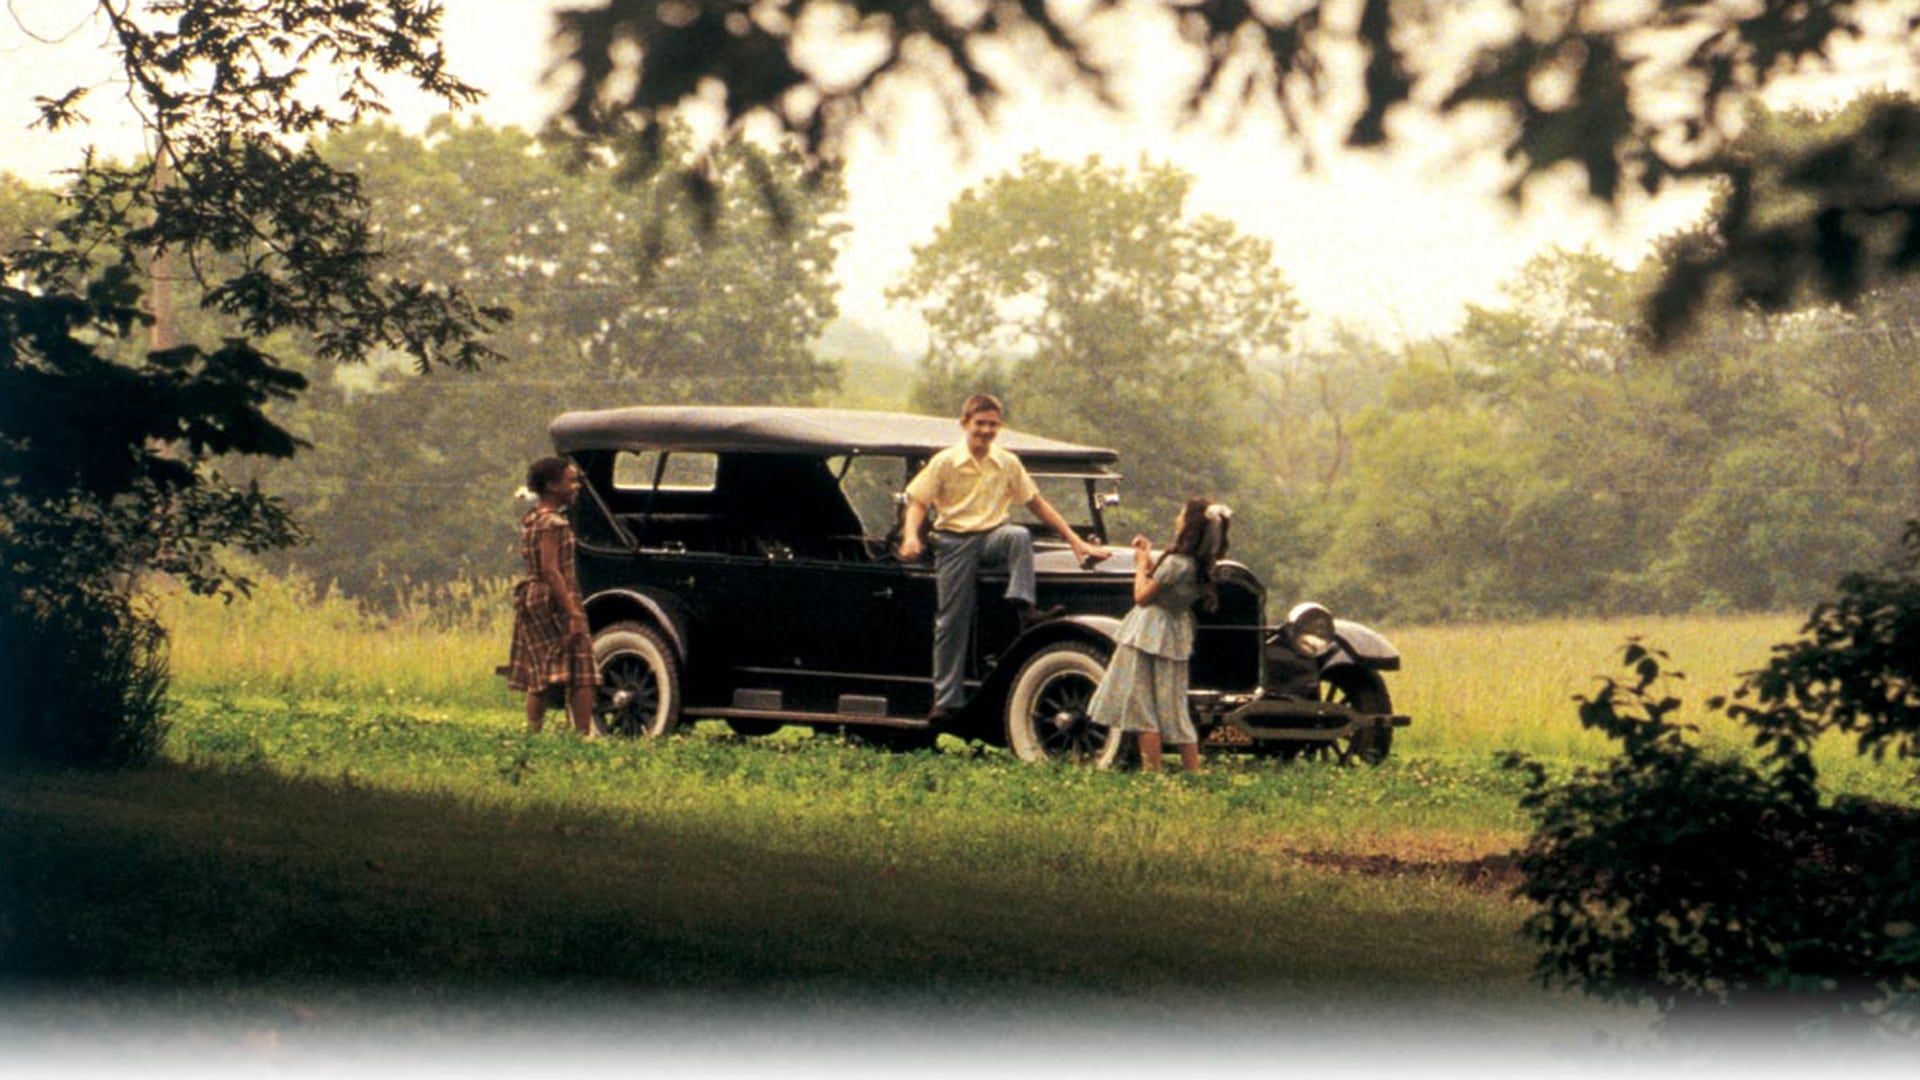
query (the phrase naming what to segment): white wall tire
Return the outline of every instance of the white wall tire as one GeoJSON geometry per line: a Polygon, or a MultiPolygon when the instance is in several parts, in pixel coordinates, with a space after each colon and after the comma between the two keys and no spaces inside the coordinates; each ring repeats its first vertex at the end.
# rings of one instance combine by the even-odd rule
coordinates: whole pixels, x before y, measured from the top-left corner
{"type": "Polygon", "coordinates": [[[1125,740],[1121,734],[1089,722],[1086,707],[1106,670],[1106,655],[1099,649],[1083,642],[1060,642],[1043,647],[1023,664],[1015,678],[1005,704],[1007,745],[1020,760],[1029,762],[1070,761],[1107,769],[1115,763],[1125,740]]]}
{"type": "Polygon", "coordinates": [[[596,694],[595,713],[601,725],[612,734],[656,738],[664,736],[676,729],[681,719],[681,679],[678,659],[666,640],[656,629],[638,622],[620,622],[604,628],[594,637],[594,657],[602,682],[596,694]]]}

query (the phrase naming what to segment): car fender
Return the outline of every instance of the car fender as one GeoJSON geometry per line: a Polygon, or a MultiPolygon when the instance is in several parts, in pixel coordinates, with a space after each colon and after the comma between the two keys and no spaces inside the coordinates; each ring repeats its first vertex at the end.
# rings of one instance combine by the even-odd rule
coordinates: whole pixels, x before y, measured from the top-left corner
{"type": "MultiPolygon", "coordinates": [[[[1111,650],[1120,626],[1120,620],[1111,616],[1080,614],[1065,616],[1040,623],[1015,640],[987,675],[974,697],[975,701],[999,703],[1003,700],[1020,668],[1035,652],[1059,641],[1083,641],[1111,650]]],[[[992,716],[981,717],[982,721],[990,726],[998,720],[997,710],[992,716]]]]}
{"type": "Polygon", "coordinates": [[[1400,654],[1387,638],[1364,624],[1336,618],[1334,622],[1335,634],[1335,646],[1321,662],[1322,672],[1337,667],[1355,665],[1374,670],[1397,670],[1400,665],[1400,654]]]}
{"type": "Polygon", "coordinates": [[[1058,630],[1053,631],[1056,636],[1088,637],[1088,632],[1110,646],[1117,636],[1122,620],[1111,616],[1087,614],[1065,616],[1039,624],[1021,638],[1019,644],[1024,645],[1027,640],[1035,638],[1064,623],[1085,632],[1061,635],[1058,630]]]}
{"type": "Polygon", "coordinates": [[[687,659],[687,618],[678,601],[670,596],[658,596],[637,589],[607,589],[596,593],[584,601],[591,625],[597,627],[628,618],[638,618],[654,625],[667,637],[682,663],[687,659]]]}

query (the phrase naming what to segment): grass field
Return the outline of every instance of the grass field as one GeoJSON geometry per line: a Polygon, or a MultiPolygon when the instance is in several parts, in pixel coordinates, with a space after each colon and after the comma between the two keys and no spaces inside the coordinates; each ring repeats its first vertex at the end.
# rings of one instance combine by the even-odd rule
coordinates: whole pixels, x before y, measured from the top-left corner
{"type": "MultiPolygon", "coordinates": [[[[22,774],[0,791],[1,966],[37,1009],[77,994],[97,1015],[156,1008],[129,985],[336,1019],[394,994],[423,1007],[530,989],[616,1011],[629,999],[803,1010],[919,1001],[948,1019],[956,1008],[1004,1018],[1030,1008],[1233,1030],[1274,1020],[1341,1031],[1380,1010],[1449,1030],[1505,1032],[1538,1046],[1598,1029],[1633,1036],[1648,1017],[1535,987],[1504,854],[1525,834],[1517,778],[1493,765],[1499,750],[1520,749],[1567,771],[1605,749],[1576,725],[1570,695],[1590,691],[1630,634],[1669,650],[1709,737],[1736,744],[1696,702],[1728,687],[1796,627],[1788,618],[1661,619],[1387,629],[1407,658],[1390,682],[1399,709],[1415,717],[1386,765],[1373,769],[1222,759],[1199,778],[1032,767],[948,740],[945,753],[894,755],[795,729],[747,741],[708,721],[664,741],[585,744],[565,734],[526,735],[516,702],[491,675],[507,637],[487,588],[373,623],[345,604],[271,583],[249,604],[170,598],[176,704],[164,762],[129,775],[22,774]]],[[[1847,788],[1911,802],[1913,771],[1859,762],[1847,747],[1824,747],[1822,761],[1847,788]]]]}

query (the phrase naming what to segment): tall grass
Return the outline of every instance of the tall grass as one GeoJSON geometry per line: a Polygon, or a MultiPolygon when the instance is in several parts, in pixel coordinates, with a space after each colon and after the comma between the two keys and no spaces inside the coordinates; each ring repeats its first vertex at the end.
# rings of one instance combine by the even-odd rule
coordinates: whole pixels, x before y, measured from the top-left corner
{"type": "Polygon", "coordinates": [[[1631,637],[1670,654],[1672,668],[1686,675],[1673,689],[1686,702],[1680,720],[1700,724],[1704,734],[1723,741],[1736,736],[1731,727],[1704,707],[1707,698],[1733,690],[1740,674],[1763,665],[1771,645],[1791,638],[1801,622],[1795,616],[1773,614],[1725,616],[1646,616],[1417,627],[1390,634],[1405,660],[1405,670],[1389,678],[1396,707],[1416,720],[1403,734],[1405,748],[1418,752],[1473,753],[1509,746],[1545,756],[1581,758],[1605,752],[1606,739],[1579,728],[1573,697],[1595,693],[1601,677],[1619,677],[1621,649],[1631,637]]]}
{"type": "MultiPolygon", "coordinates": [[[[1396,747],[1413,754],[1480,756],[1507,748],[1550,759],[1590,761],[1610,753],[1608,740],[1579,726],[1574,697],[1594,695],[1603,677],[1624,678],[1620,652],[1630,638],[1667,653],[1668,692],[1684,702],[1675,719],[1696,726],[1705,745],[1729,754],[1750,752],[1748,731],[1707,707],[1708,699],[1733,693],[1745,674],[1765,665],[1774,645],[1796,638],[1804,617],[1784,614],[1639,616],[1598,619],[1557,619],[1523,623],[1416,627],[1392,635],[1406,660],[1406,670],[1391,678],[1396,708],[1415,718],[1396,747]]],[[[1859,754],[1854,741],[1834,735],[1817,744],[1814,757],[1829,790],[1911,799],[1920,794],[1920,776],[1910,764],[1876,762],[1859,754]]]]}
{"type": "Polygon", "coordinates": [[[171,590],[159,596],[158,613],[170,632],[175,686],[187,695],[206,691],[425,702],[476,707],[508,703],[501,681],[492,674],[495,666],[506,662],[511,629],[508,579],[468,580],[434,588],[403,581],[396,584],[378,611],[298,577],[260,576],[250,597],[230,603],[171,590]]]}

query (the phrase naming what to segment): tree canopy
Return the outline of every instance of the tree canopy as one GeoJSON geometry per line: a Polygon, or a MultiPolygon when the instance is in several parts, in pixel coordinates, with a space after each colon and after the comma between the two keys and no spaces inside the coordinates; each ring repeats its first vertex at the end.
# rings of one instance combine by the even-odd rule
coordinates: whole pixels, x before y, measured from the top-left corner
{"type": "MultiPolygon", "coordinates": [[[[952,413],[968,392],[987,385],[1004,393],[1019,425],[1119,448],[1135,493],[1174,505],[1194,494],[1229,495],[1244,488],[1234,434],[1252,435],[1241,402],[1248,392],[1250,362],[1283,352],[1302,313],[1265,240],[1240,234],[1229,222],[1187,211],[1191,178],[1174,167],[1147,163],[1128,171],[1093,158],[1074,166],[1030,154],[1016,169],[960,195],[932,239],[915,250],[915,262],[891,295],[918,303],[930,327],[929,371],[916,403],[933,414],[952,413]]],[[[1161,531],[1165,522],[1125,516],[1131,526],[1161,531]]]]}
{"type": "Polygon", "coordinates": [[[1474,309],[1462,330],[1394,366],[1382,388],[1341,418],[1311,411],[1294,422],[1326,442],[1336,421],[1353,441],[1347,463],[1321,498],[1302,500],[1326,535],[1311,577],[1332,603],[1419,620],[1690,610],[1781,610],[1811,603],[1844,571],[1885,556],[1920,487],[1920,460],[1906,439],[1920,394],[1909,286],[1875,289],[1849,310],[1815,309],[1792,315],[1725,314],[1673,349],[1655,352],[1632,313],[1659,266],[1624,272],[1579,253],[1547,252],[1517,277],[1507,305],[1474,309]]]}
{"type": "Polygon", "coordinates": [[[839,154],[849,130],[910,88],[930,90],[945,104],[956,130],[993,111],[1012,85],[1052,79],[1114,106],[1127,52],[1115,45],[1124,20],[1158,20],[1156,47],[1178,54],[1175,91],[1191,118],[1213,109],[1273,108],[1302,148],[1308,131],[1334,124],[1353,148],[1389,146],[1410,113],[1469,123],[1510,167],[1509,195],[1570,169],[1595,199],[1611,204],[1688,181],[1711,179],[1724,192],[1707,239],[1668,265],[1646,308],[1657,336],[1668,339],[1712,299],[1731,298],[1779,311],[1813,298],[1844,300],[1920,264],[1920,191],[1904,178],[1920,149],[1920,106],[1891,97],[1877,104],[1860,137],[1823,140],[1762,162],[1739,144],[1746,112],[1772,83],[1830,61],[1839,46],[1865,37],[1911,56],[1920,27],[1870,0],[1628,0],[1606,4],[1511,0],[1432,4],[1387,0],[1316,0],[1280,5],[1174,0],[1100,0],[1081,6],[1002,0],[956,6],[927,0],[600,0],[559,16],[573,85],[565,116],[588,131],[629,115],[651,132],[675,115],[719,105],[730,128],[769,121],[826,158],[839,154]]]}
{"type": "Polygon", "coordinates": [[[308,524],[316,542],[284,557],[312,577],[368,598],[381,582],[442,583],[467,573],[502,574],[514,570],[511,493],[529,460],[550,452],[545,427],[560,411],[653,402],[795,403],[836,385],[839,369],[816,359],[811,344],[835,311],[831,279],[841,197],[837,176],[822,176],[808,190],[795,157],[737,140],[714,153],[708,165],[719,213],[709,228],[693,195],[670,178],[626,179],[629,149],[616,140],[582,155],[574,144],[483,124],[446,122],[418,136],[372,123],[339,132],[319,144],[325,160],[362,178],[371,223],[396,273],[490,290],[514,301],[515,319],[490,339],[506,358],[481,371],[425,376],[390,364],[372,373],[317,363],[312,392],[278,414],[315,445],[263,478],[308,524]],[[778,220],[757,193],[771,185],[783,201],[778,220]]]}

